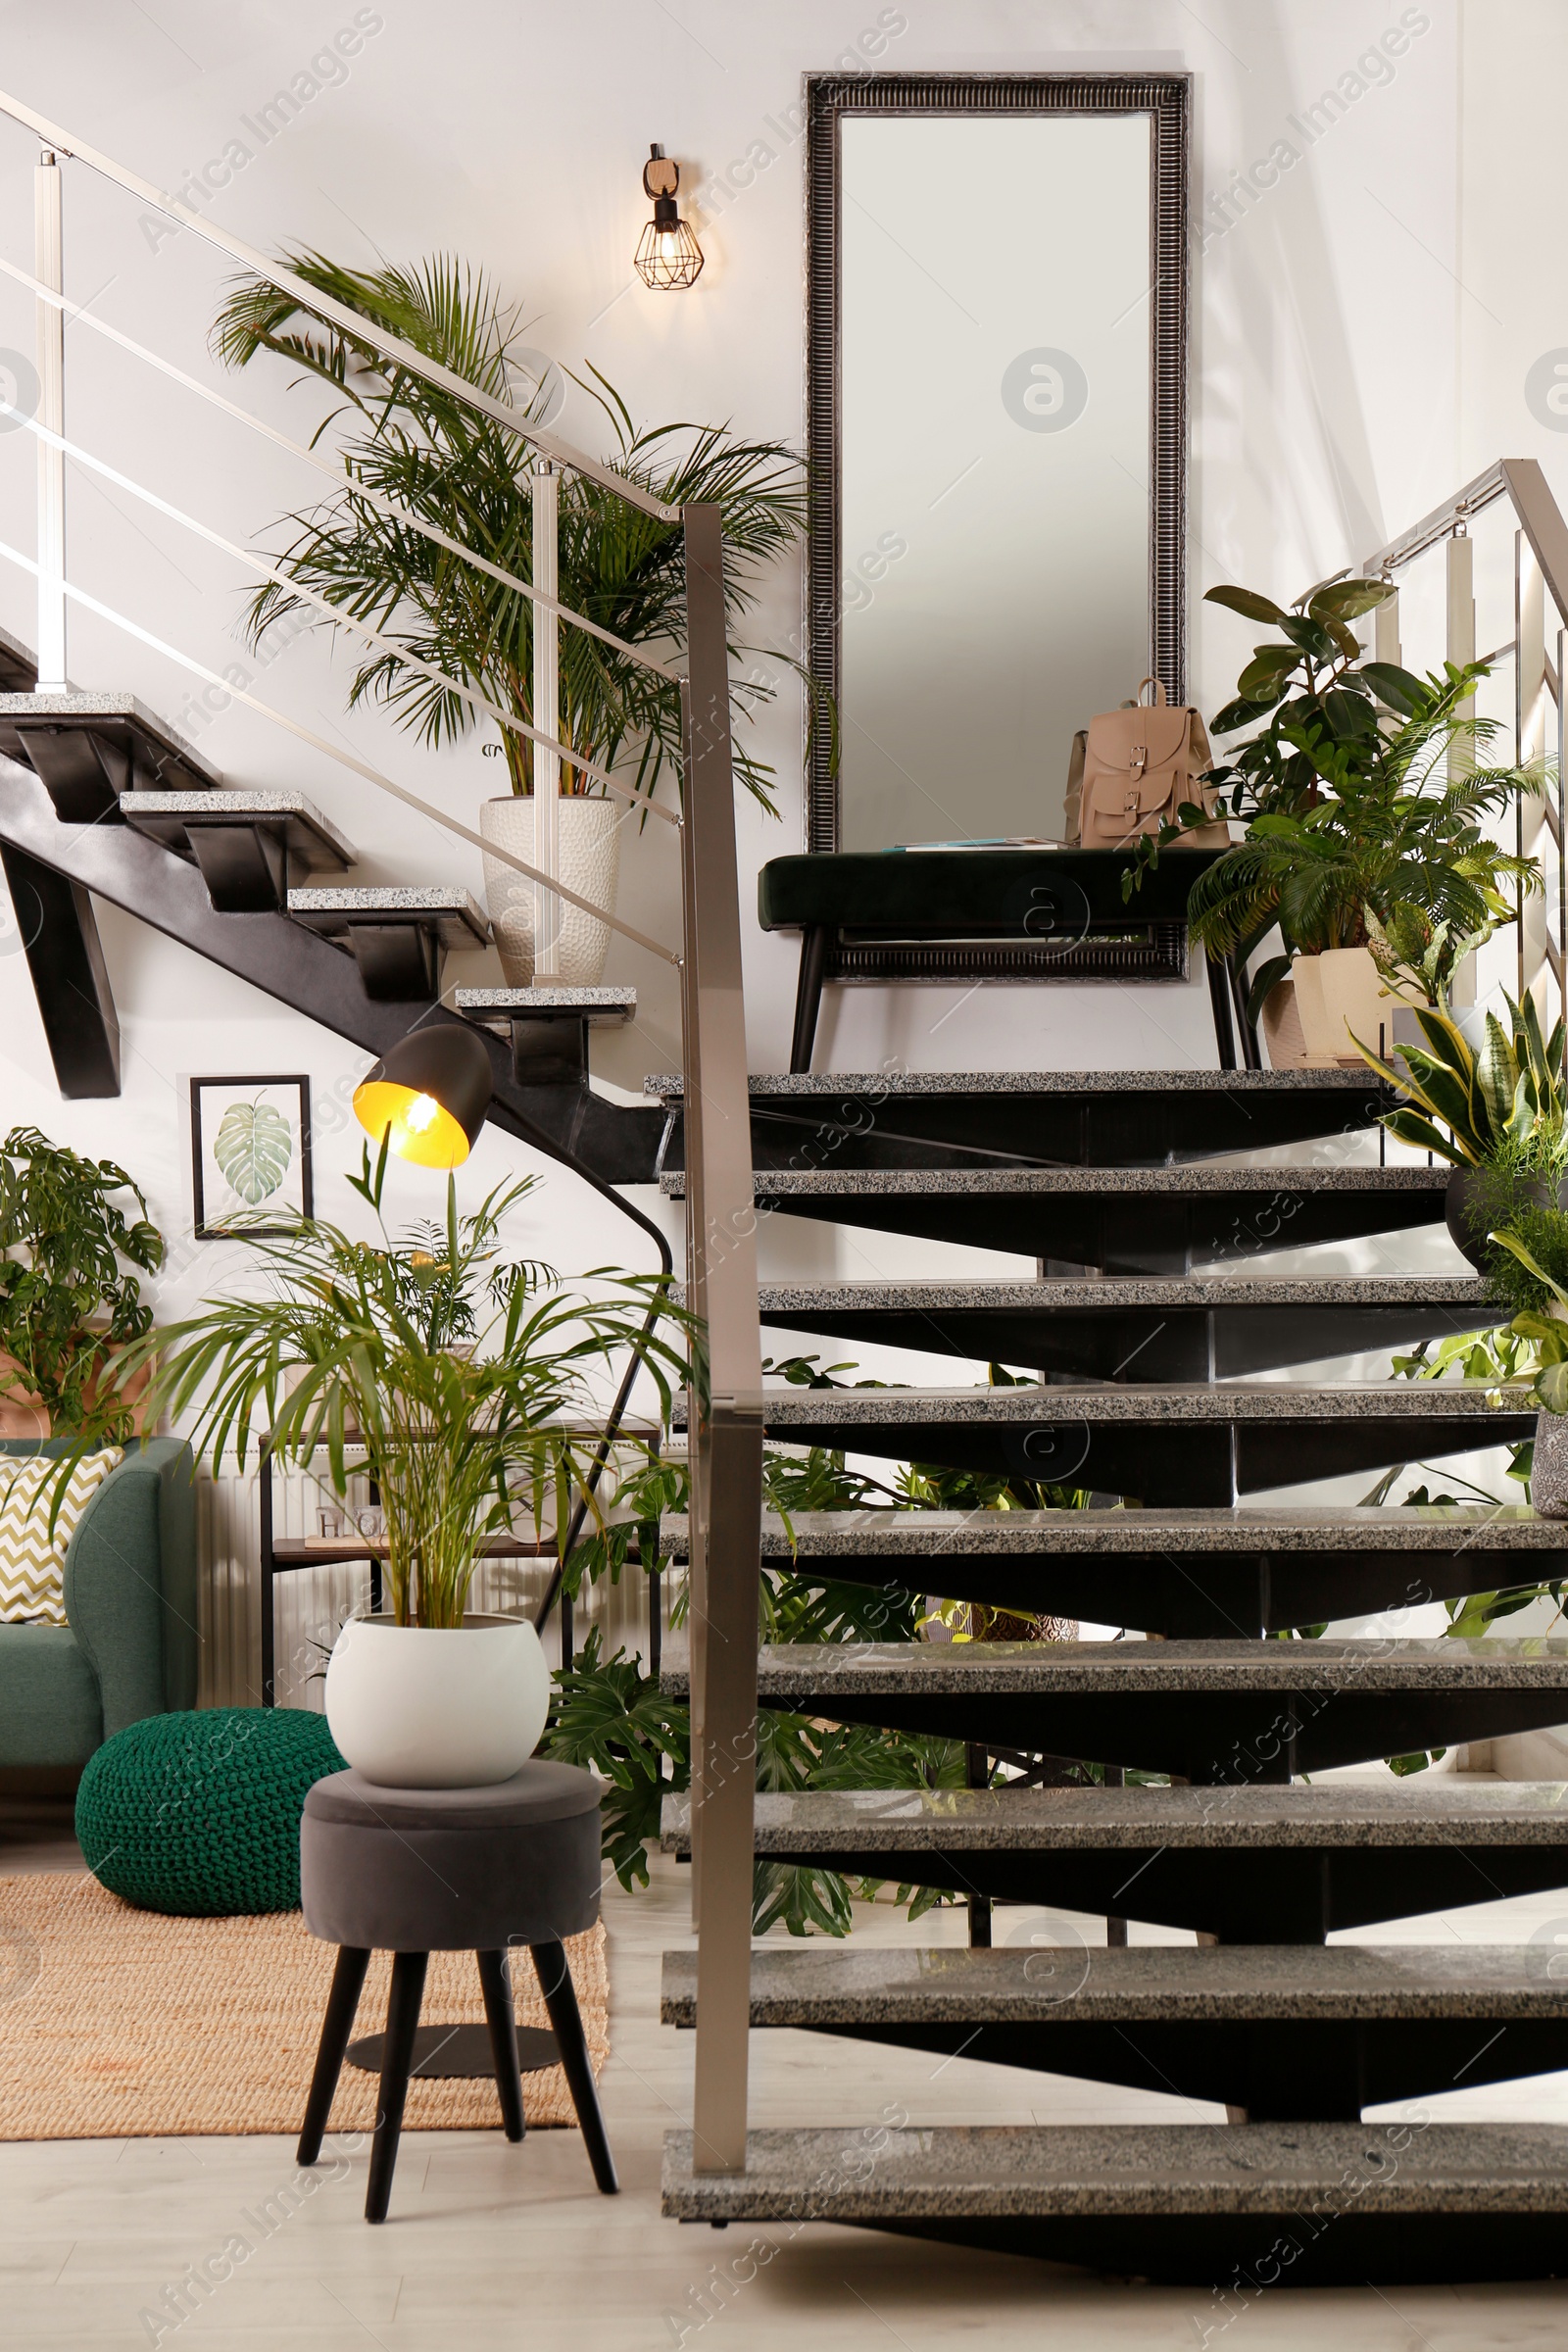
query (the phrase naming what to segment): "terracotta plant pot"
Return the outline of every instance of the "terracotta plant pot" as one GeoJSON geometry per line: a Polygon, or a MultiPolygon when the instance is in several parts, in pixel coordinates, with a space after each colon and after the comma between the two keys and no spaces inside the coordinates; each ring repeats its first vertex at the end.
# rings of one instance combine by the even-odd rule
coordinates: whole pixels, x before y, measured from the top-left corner
{"type": "Polygon", "coordinates": [[[399,1626],[389,1615],[348,1621],[335,1643],[325,1680],[325,1712],[333,1739],[348,1763],[377,1785],[429,1788],[491,1785],[511,1778],[531,1755],[544,1730],[552,1683],[536,1631],[528,1619],[468,1613],[461,1629],[399,1626]]]}
{"type": "MultiPolygon", "coordinates": [[[[606,799],[567,796],[559,801],[560,880],[579,895],[613,912],[617,894],[621,805],[606,799]]],[[[487,855],[484,860],[487,906],[506,980],[511,987],[529,988],[535,979],[538,886],[513,867],[487,855]]],[[[555,902],[561,917],[559,983],[572,987],[596,986],[602,978],[611,941],[611,929],[568,902],[555,902]]],[[[480,830],[485,839],[534,863],[534,799],[510,795],[481,805],[480,830]]]]}

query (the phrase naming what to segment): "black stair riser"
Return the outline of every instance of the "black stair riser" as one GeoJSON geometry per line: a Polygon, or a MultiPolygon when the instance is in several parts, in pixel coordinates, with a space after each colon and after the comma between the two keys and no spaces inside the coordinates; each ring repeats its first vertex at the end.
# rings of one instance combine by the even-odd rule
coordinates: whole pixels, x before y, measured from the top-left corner
{"type": "Polygon", "coordinates": [[[760,1695],[763,1707],[987,1746],[1112,1764],[1216,1786],[1283,1783],[1297,1775],[1550,1727],[1568,1718],[1568,1696],[1559,1686],[1546,1690],[1335,1691],[1285,1693],[1189,1691],[1030,1695],[989,1692],[919,1694],[891,1688],[880,1695],[840,1695],[829,1687],[779,1690],[770,1680],[760,1695]]]}
{"type": "MultiPolygon", "coordinates": [[[[956,2215],[952,2221],[883,2217],[867,2222],[835,2210],[829,2218],[838,2226],[1051,2261],[1124,2279],[1186,2285],[1202,2292],[1194,2343],[1220,2342],[1220,2329],[1243,2318],[1261,2292],[1280,2287],[1389,2285],[1555,2278],[1568,2273],[1568,2236],[1560,2215],[1502,2209],[1489,2197],[1483,2211],[1390,2216],[1356,2208],[1357,2180],[1346,2182],[1342,2200],[1306,2214],[1285,2206],[1277,2213],[980,2218],[956,2215]]],[[[776,2221],[795,2221],[803,2210],[781,2206],[776,2221]]],[[[1394,2127],[1373,2126],[1379,2139],[1394,2127]]]]}
{"type": "Polygon", "coordinates": [[[758,1858],[999,1901],[1130,1919],[1215,1935],[1226,1943],[1317,1943],[1336,1931],[1516,1896],[1568,1888],[1568,1845],[1438,1844],[1418,1847],[1177,1847],[1163,1846],[1008,1851],[953,1846],[938,1854],[919,1844],[873,1843],[858,1849],[833,1839],[817,1851],[796,1845],[774,1854],[760,1840],[758,1858]]]}
{"type": "MultiPolygon", "coordinates": [[[[1138,1093],[1027,1095],[1012,1092],[881,1095],[873,1088],[809,1098],[753,1098],[753,1165],[759,1169],[974,1167],[987,1161],[1005,1166],[1153,1166],[1369,1131],[1396,1097],[1369,1076],[1366,1086],[1187,1092],[1156,1088],[1138,1093]]],[[[678,1126],[661,1164],[670,1170],[685,1166],[678,1126]]]]}
{"type": "Polygon", "coordinates": [[[933,1239],[1123,1274],[1186,1274],[1194,1265],[1252,1260],[1268,1254],[1443,1223],[1442,1192],[1411,1191],[1386,1195],[1354,1190],[1338,1194],[1292,1191],[1284,1168],[1280,1193],[1260,1195],[1254,1190],[1204,1196],[1194,1201],[1095,1194],[1074,1198],[931,1193],[769,1194],[759,1185],[758,1212],[933,1239]]]}
{"type": "Polygon", "coordinates": [[[1507,1320],[1508,1310],[1493,1305],[1408,1302],[1356,1305],[1279,1303],[1169,1308],[1054,1306],[1045,1283],[1040,1307],[988,1306],[918,1309],[854,1305],[762,1307],[763,1324],[799,1333],[831,1336],[853,1344],[887,1346],[1027,1367],[1044,1373],[1135,1384],[1199,1383],[1366,1353],[1475,1330],[1507,1320]]]}
{"type": "Polygon", "coordinates": [[[1064,1483],[1172,1507],[1224,1506],[1243,1494],[1525,1441],[1534,1436],[1535,1414],[1499,1411],[1483,1422],[1437,1415],[1291,1422],[1283,1419],[1247,1425],[1104,1423],[1074,1421],[1066,1392],[1060,1419],[1048,1423],[835,1420],[825,1396],[820,1420],[780,1422],[769,1433],[784,1442],[848,1450],[889,1459],[922,1461],[1045,1483],[1064,1483]]]}
{"type": "Polygon", "coordinates": [[[1358,2121],[1363,2108],[1435,2095],[1463,2084],[1516,2081],[1568,2068],[1568,2020],[1344,2021],[1296,2020],[1076,2022],[1069,2001],[1050,2023],[821,2024],[803,2029],[832,2036],[1096,2081],[1229,2105],[1255,2122],[1358,2121]]]}
{"type": "Polygon", "coordinates": [[[1443,1554],[1379,1551],[1245,1555],[1184,1554],[1031,1557],[911,1553],[906,1559],[799,1556],[787,1565],[807,1583],[856,1583],[896,1592],[914,1592],[1034,1615],[1158,1633],[1174,1639],[1239,1639],[1424,1604],[1467,1593],[1545,1581],[1568,1572],[1568,1559],[1550,1552],[1491,1552],[1479,1547],[1443,1554]]]}

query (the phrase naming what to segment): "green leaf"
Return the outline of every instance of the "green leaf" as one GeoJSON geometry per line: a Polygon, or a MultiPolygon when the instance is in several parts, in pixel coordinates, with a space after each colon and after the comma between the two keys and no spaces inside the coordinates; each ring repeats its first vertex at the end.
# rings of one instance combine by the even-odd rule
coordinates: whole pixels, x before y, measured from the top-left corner
{"type": "Polygon", "coordinates": [[[1313,617],[1326,621],[1331,618],[1344,622],[1356,618],[1386,602],[1396,593],[1393,583],[1363,578],[1348,578],[1331,584],[1315,593],[1307,604],[1307,611],[1313,617]]]}
{"type": "Polygon", "coordinates": [[[258,1098],[253,1102],[235,1102],[224,1111],[213,1145],[214,1156],[230,1187],[248,1206],[255,1207],[274,1194],[282,1183],[293,1158],[293,1131],[287,1118],[276,1106],[258,1098]]]}
{"type": "Polygon", "coordinates": [[[1287,617],[1283,610],[1262,594],[1232,586],[1216,586],[1205,592],[1203,601],[1213,602],[1236,612],[1251,619],[1269,624],[1278,625],[1287,617]]]}
{"type": "MultiPolygon", "coordinates": [[[[1237,705],[1229,706],[1220,715],[1220,719],[1228,719],[1230,711],[1244,703],[1253,709],[1254,714],[1261,715],[1282,700],[1287,689],[1276,664],[1253,661],[1244,668],[1238,679],[1239,696],[1237,705]]],[[[1231,731],[1216,718],[1216,729],[1220,732],[1231,731]]]]}
{"type": "Polygon", "coordinates": [[[1361,663],[1358,675],[1368,681],[1381,700],[1401,715],[1411,718],[1424,708],[1428,699],[1428,689],[1424,682],[1399,665],[1374,661],[1361,663]]]}
{"type": "Polygon", "coordinates": [[[1260,700],[1246,696],[1241,696],[1224,706],[1210,721],[1210,732],[1215,735],[1231,734],[1255,723],[1266,716],[1280,697],[1274,696],[1267,700],[1260,700]]]}

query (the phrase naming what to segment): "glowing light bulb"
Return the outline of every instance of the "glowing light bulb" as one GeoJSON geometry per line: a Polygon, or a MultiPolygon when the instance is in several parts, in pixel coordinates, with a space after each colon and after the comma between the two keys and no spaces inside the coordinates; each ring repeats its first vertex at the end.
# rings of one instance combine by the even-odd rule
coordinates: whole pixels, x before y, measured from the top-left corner
{"type": "Polygon", "coordinates": [[[440,1115],[440,1106],[428,1094],[419,1094],[408,1106],[404,1114],[404,1123],[413,1134],[421,1135],[429,1130],[440,1115]]]}

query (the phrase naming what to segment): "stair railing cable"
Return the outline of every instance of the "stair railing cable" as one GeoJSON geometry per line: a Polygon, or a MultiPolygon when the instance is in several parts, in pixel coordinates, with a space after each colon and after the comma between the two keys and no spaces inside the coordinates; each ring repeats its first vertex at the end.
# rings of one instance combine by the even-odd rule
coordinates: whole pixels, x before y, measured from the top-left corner
{"type": "Polygon", "coordinates": [[[365,502],[571,626],[597,638],[651,672],[678,685],[682,675],[638,647],[456,540],[395,499],[364,482],[341,465],[335,465],[96,316],[91,310],[73,302],[1,255],[0,271],[30,291],[35,298],[138,359],[215,409],[267,439],[328,479],[338,491],[365,502]]]}
{"type": "MultiPolygon", "coordinates": [[[[687,1181],[687,1300],[705,1328],[706,1378],[692,1380],[690,1574],[693,1895],[700,1950],[693,2159],[698,2173],[745,2171],[757,1698],[757,1609],[761,1494],[761,1374],[720,514],[713,505],[671,506],[311,286],[307,281],[3,91],[0,113],[35,133],[46,149],[36,179],[35,284],[41,376],[38,560],[0,546],[38,581],[40,691],[66,692],[65,614],[73,599],[269,717],[453,834],[497,856],[475,831],[221,678],[67,580],[65,560],[64,321],[59,156],[74,160],[215,247],[415,378],[438,387],[547,459],[682,532],[686,581],[686,675],[680,684],[683,733],[682,950],[677,956],[594,906],[594,916],[681,970],[687,1181]]],[[[588,906],[554,875],[509,854],[502,860],[572,905],[588,906]]],[[[539,734],[546,751],[581,766],[568,748],[539,734]]]]}
{"type": "MultiPolygon", "coordinates": [[[[1489,664],[1511,659],[1514,668],[1514,755],[1518,764],[1555,764],[1552,788],[1523,798],[1517,803],[1515,844],[1518,854],[1548,861],[1548,845],[1554,856],[1556,935],[1553,939],[1544,900],[1527,897],[1521,884],[1517,902],[1517,989],[1545,998],[1554,987],[1558,1008],[1568,1005],[1568,808],[1565,804],[1565,751],[1568,747],[1568,696],[1563,689],[1568,658],[1568,525],[1538,461],[1502,458],[1364,562],[1363,575],[1388,579],[1441,544],[1446,548],[1446,659],[1457,665],[1477,660],[1472,520],[1501,500],[1509,502],[1514,515],[1514,635],[1485,658],[1489,664]],[[1548,644],[1548,606],[1555,608],[1557,625],[1548,644]]],[[[1371,615],[1375,652],[1382,661],[1400,661],[1398,592],[1371,615]]]]}

